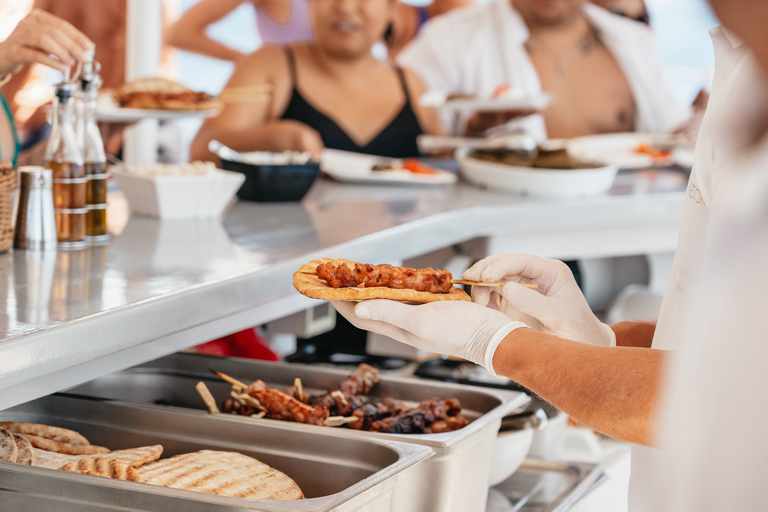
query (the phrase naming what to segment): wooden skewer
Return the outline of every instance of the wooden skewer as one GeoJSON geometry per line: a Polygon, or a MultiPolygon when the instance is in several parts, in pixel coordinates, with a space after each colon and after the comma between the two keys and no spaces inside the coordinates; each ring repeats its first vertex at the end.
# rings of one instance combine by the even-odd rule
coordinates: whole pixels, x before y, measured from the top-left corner
{"type": "Polygon", "coordinates": [[[249,395],[245,394],[238,394],[239,398],[246,403],[262,411],[266,412],[266,408],[263,407],[257,399],[249,395]]]}
{"type": "Polygon", "coordinates": [[[205,403],[210,413],[214,414],[220,412],[216,404],[216,402],[206,385],[201,381],[196,384],[196,389],[205,403]]]}
{"type": "Polygon", "coordinates": [[[247,385],[223,373],[210,369],[209,370],[215,375],[225,381],[235,386],[239,386],[244,390],[248,388],[247,385]]]}
{"type": "Polygon", "coordinates": [[[326,418],[325,422],[325,426],[332,427],[336,427],[344,425],[349,423],[353,423],[358,421],[361,419],[358,417],[331,416],[331,417],[326,418]]]}
{"type": "Polygon", "coordinates": [[[233,390],[233,391],[230,392],[230,396],[241,406],[245,406],[245,402],[241,397],[241,395],[233,390]]]}
{"type": "Polygon", "coordinates": [[[331,395],[337,403],[338,404],[344,407],[348,407],[348,403],[346,399],[343,394],[339,391],[332,391],[331,395]]]}
{"type": "MultiPolygon", "coordinates": [[[[451,280],[452,284],[458,284],[474,286],[500,287],[502,287],[509,282],[482,282],[463,280],[451,280]]],[[[538,285],[534,283],[517,283],[524,287],[532,289],[538,289],[538,285]]]]}
{"type": "Polygon", "coordinates": [[[250,417],[255,419],[259,419],[263,418],[266,414],[266,411],[261,411],[261,412],[250,415],[250,417]]]}
{"type": "Polygon", "coordinates": [[[303,402],[304,399],[303,390],[302,384],[300,378],[295,378],[294,382],[294,386],[296,389],[296,393],[298,400],[303,402]]]}

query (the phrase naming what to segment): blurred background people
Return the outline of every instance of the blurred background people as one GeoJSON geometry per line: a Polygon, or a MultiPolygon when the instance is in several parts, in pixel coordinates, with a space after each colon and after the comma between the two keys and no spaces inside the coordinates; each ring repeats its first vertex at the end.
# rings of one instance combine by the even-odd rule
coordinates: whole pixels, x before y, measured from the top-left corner
{"type": "Polygon", "coordinates": [[[40,64],[62,72],[85,58],[85,52],[95,44],[86,36],[68,22],[39,9],[33,9],[20,21],[0,44],[0,80],[5,81],[0,98],[2,105],[2,121],[0,125],[0,159],[15,161],[21,148],[20,138],[13,117],[13,110],[5,100],[6,93],[12,97],[18,90],[16,86],[24,80],[23,70],[31,64],[40,64]]]}
{"type": "Polygon", "coordinates": [[[385,39],[390,57],[395,57],[418,33],[424,24],[431,19],[455,9],[470,5],[473,0],[434,0],[430,3],[422,6],[415,6],[397,1],[393,22],[385,35],[385,39]]]}
{"type": "Polygon", "coordinates": [[[312,41],[313,36],[308,14],[308,0],[202,0],[187,10],[169,30],[167,36],[167,42],[177,48],[217,59],[234,62],[247,55],[242,52],[228,46],[210,37],[207,33],[208,27],[227,16],[242,4],[251,4],[256,12],[256,23],[262,44],[285,45],[291,43],[312,41]]]}
{"type": "Polygon", "coordinates": [[[267,101],[257,96],[251,101],[227,104],[219,116],[205,121],[192,144],[191,153],[193,159],[215,159],[207,150],[209,140],[216,139],[236,150],[308,151],[317,159],[324,147],[392,157],[410,157],[419,155],[415,138],[422,133],[442,133],[442,128],[437,113],[420,107],[417,100],[425,90],[422,82],[415,74],[375,58],[370,49],[381,40],[394,15],[395,0],[311,0],[310,19],[315,31],[315,40],[310,43],[264,47],[239,63],[225,89],[242,90],[261,84],[271,84],[272,92],[267,101]]]}
{"type": "MultiPolygon", "coordinates": [[[[676,129],[690,118],[691,110],[679,102],[666,85],[656,51],[654,35],[646,25],[618,16],[584,0],[561,0],[546,2],[531,0],[497,0],[454,11],[427,23],[416,39],[399,54],[398,63],[418,73],[430,89],[475,95],[488,98],[503,84],[532,96],[545,91],[552,94],[553,101],[542,114],[526,117],[518,123],[540,140],[625,131],[666,132],[676,129]]],[[[491,126],[518,116],[521,112],[511,112],[507,117],[476,115],[467,122],[469,133],[479,134],[491,126]]]]}
{"type": "MultiPolygon", "coordinates": [[[[100,63],[104,90],[114,89],[125,83],[127,0],[79,0],[75,2],[64,2],[53,0],[34,0],[34,7],[58,17],[88,36],[96,45],[95,59],[100,63]]],[[[52,83],[60,80],[59,76],[53,77],[44,69],[38,66],[27,66],[16,74],[2,90],[7,97],[18,128],[23,150],[22,161],[27,164],[40,164],[49,130],[46,105],[51,101],[53,93],[52,83]]],[[[162,128],[161,161],[177,161],[181,159],[179,132],[173,124],[167,123],[162,128]]],[[[175,78],[175,50],[164,44],[162,50],[161,65],[157,75],[167,78],[175,78]]],[[[104,138],[109,154],[120,154],[123,126],[112,126],[104,138]]],[[[165,30],[178,15],[177,0],[162,0],[165,30]]]]}

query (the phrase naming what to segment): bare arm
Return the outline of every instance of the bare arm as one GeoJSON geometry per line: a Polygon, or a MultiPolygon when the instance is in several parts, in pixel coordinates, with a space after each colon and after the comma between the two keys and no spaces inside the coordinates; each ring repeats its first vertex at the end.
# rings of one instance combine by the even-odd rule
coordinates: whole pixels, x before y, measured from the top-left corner
{"type": "Polygon", "coordinates": [[[271,97],[266,102],[258,97],[246,102],[227,103],[219,116],[205,121],[193,141],[190,150],[192,159],[215,161],[219,160],[207,150],[209,141],[215,139],[237,151],[251,151],[255,150],[274,151],[292,150],[309,152],[318,160],[322,149],[322,142],[317,132],[308,126],[295,121],[278,119],[279,115],[283,112],[289,100],[291,89],[288,66],[284,53],[277,47],[264,47],[240,62],[237,66],[225,88],[233,88],[263,84],[272,84],[273,90],[271,97]]]}
{"type": "Polygon", "coordinates": [[[168,31],[166,37],[167,43],[180,49],[227,61],[235,61],[244,56],[242,53],[218,42],[207,36],[206,31],[207,27],[220,20],[233,11],[241,4],[244,0],[201,0],[185,12],[182,16],[168,31]]]}
{"type": "Polygon", "coordinates": [[[661,381],[667,358],[666,352],[660,350],[620,347],[600,347],[566,340],[530,329],[517,329],[506,337],[494,354],[493,365],[499,375],[503,375],[524,386],[565,412],[584,425],[615,438],[639,444],[651,445],[653,441],[654,424],[660,393],[661,381]]]}
{"type": "Polygon", "coordinates": [[[431,135],[442,135],[446,133],[445,129],[439,116],[435,109],[422,107],[419,100],[426,90],[424,83],[414,72],[404,69],[403,71],[408,89],[409,94],[412,107],[424,132],[431,135]]]}
{"type": "Polygon", "coordinates": [[[623,347],[651,348],[652,341],[655,333],[656,325],[656,321],[628,321],[618,323],[610,326],[616,335],[616,346],[623,347]]]}

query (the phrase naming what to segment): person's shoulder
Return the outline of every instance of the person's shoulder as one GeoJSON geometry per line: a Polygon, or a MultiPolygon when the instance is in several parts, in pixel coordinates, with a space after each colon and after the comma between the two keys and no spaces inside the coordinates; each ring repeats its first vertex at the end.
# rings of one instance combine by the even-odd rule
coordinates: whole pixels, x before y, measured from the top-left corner
{"type": "MultiPolygon", "coordinates": [[[[431,19],[423,26],[422,31],[427,32],[454,32],[453,36],[473,35],[472,29],[476,29],[493,20],[493,12],[496,2],[483,2],[481,3],[474,3],[467,6],[455,9],[431,19]]],[[[498,1],[507,1],[505,0],[495,0],[498,1]]]]}
{"type": "Polygon", "coordinates": [[[402,71],[408,91],[413,98],[418,99],[426,90],[426,86],[418,74],[410,69],[406,68],[400,68],[402,71]]]}
{"type": "Polygon", "coordinates": [[[599,26],[598,28],[620,34],[624,37],[629,37],[641,39],[653,39],[654,35],[653,31],[649,25],[633,19],[613,13],[601,7],[588,2],[584,6],[584,10],[591,19],[599,26]]]}
{"type": "Polygon", "coordinates": [[[287,76],[289,71],[288,64],[288,60],[285,47],[274,45],[263,45],[262,47],[238,61],[233,74],[233,78],[238,82],[250,82],[256,79],[278,79],[282,76],[287,76]]]}

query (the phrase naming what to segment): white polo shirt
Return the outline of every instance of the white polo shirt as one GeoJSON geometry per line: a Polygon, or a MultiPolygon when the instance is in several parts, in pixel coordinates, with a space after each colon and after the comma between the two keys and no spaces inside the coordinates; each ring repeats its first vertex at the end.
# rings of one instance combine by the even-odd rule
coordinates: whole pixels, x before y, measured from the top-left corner
{"type": "MultiPolygon", "coordinates": [[[[497,0],[489,3],[478,3],[447,13],[429,21],[421,30],[416,38],[398,55],[397,60],[401,66],[411,69],[421,77],[428,89],[441,91],[474,94],[482,98],[490,98],[498,86],[505,84],[533,95],[542,93],[540,79],[523,45],[529,39],[529,31],[522,17],[512,6],[510,0],[497,0]]],[[[646,25],[611,13],[588,2],[584,3],[584,13],[620,66],[632,90],[637,110],[635,131],[656,133],[670,131],[688,120],[692,112],[678,101],[667,86],[657,54],[654,34],[646,25]]],[[[547,136],[542,115],[533,115],[518,122],[539,140],[545,140],[547,136]]],[[[447,116],[444,120],[451,129],[455,129],[453,118],[447,116]]]]}
{"type": "MultiPolygon", "coordinates": [[[[729,206],[728,190],[735,177],[734,166],[745,143],[762,121],[762,116],[768,104],[760,70],[746,47],[726,30],[719,27],[710,31],[715,51],[715,73],[710,101],[697,140],[693,169],[688,186],[681,220],[678,244],[672,272],[664,298],[652,346],[656,349],[679,351],[689,325],[687,321],[691,304],[695,303],[698,287],[705,276],[701,276],[702,261],[710,243],[711,218],[729,206]]],[[[658,473],[661,451],[636,445],[632,451],[632,472],[630,481],[629,512],[655,512],[659,510],[652,484],[658,473]]],[[[710,275],[705,279],[718,278],[710,275]]]]}

